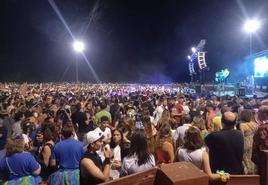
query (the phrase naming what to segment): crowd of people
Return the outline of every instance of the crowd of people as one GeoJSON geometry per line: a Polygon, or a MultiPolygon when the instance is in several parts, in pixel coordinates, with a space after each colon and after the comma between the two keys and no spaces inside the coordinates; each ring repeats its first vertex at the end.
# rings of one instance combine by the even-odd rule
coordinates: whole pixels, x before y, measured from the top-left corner
{"type": "Polygon", "coordinates": [[[260,163],[260,151],[268,148],[268,99],[264,98],[244,98],[236,96],[232,97],[200,96],[196,94],[188,94],[178,91],[178,86],[172,85],[163,86],[159,85],[115,84],[51,84],[0,84],[0,178],[2,182],[37,184],[49,184],[53,185],[68,184],[97,184],[149,169],[164,163],[173,163],[179,161],[187,161],[192,163],[198,168],[206,173],[211,181],[225,181],[230,178],[228,174],[257,174],[260,163]]]}

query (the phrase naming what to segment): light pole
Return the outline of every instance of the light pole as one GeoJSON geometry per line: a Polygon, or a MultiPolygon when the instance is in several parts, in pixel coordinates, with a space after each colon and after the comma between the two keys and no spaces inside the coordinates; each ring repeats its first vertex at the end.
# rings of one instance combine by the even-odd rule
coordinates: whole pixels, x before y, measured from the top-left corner
{"type": "Polygon", "coordinates": [[[79,81],[78,76],[78,53],[82,53],[84,51],[85,47],[84,43],[80,41],[75,41],[73,44],[73,48],[76,53],[76,83],[80,82],[79,81]]]}
{"type": "Polygon", "coordinates": [[[249,20],[245,22],[244,27],[244,32],[245,30],[248,34],[249,32],[249,39],[250,49],[249,47],[250,51],[250,57],[252,54],[252,34],[256,32],[256,31],[260,29],[261,25],[261,22],[259,20],[253,19],[251,20],[249,20]]]}

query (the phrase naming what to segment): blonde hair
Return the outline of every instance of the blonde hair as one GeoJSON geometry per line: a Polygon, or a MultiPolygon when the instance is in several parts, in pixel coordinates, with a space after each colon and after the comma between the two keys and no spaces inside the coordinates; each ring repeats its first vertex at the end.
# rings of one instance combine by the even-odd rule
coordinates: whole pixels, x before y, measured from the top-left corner
{"type": "Polygon", "coordinates": [[[7,139],[6,147],[7,153],[7,155],[12,155],[16,153],[22,153],[24,151],[25,143],[23,137],[19,136],[19,138],[17,135],[16,137],[10,138],[7,139]]]}

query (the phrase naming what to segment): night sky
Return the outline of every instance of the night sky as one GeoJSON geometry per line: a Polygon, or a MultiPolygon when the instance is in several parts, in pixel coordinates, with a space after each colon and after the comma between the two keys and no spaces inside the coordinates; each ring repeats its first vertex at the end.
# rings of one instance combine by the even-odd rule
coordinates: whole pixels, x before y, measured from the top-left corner
{"type": "MultiPolygon", "coordinates": [[[[263,25],[256,35],[253,35],[253,52],[267,49],[268,41],[268,0],[262,0],[135,0],[54,0],[57,6],[75,38],[85,41],[86,46],[85,55],[102,82],[130,82],[157,83],[182,82],[190,80],[188,69],[187,58],[191,47],[199,43],[200,39],[206,39],[207,62],[210,69],[208,73],[208,80],[212,81],[215,72],[228,67],[231,71],[230,80],[237,80],[247,69],[248,64],[243,61],[245,56],[249,54],[249,35],[243,31],[242,27],[247,18],[256,17],[260,18],[263,25]]],[[[19,81],[39,82],[58,81],[75,81],[75,64],[77,56],[79,71],[79,80],[94,82],[94,78],[88,66],[81,55],[75,53],[72,48],[73,39],[47,0],[0,0],[0,81],[19,81]]]]}

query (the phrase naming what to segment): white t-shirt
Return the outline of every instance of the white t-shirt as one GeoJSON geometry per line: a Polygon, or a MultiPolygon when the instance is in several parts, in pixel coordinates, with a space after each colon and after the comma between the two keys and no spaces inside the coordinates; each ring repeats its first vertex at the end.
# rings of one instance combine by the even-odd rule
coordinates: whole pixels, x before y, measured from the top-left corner
{"type": "MultiPolygon", "coordinates": [[[[111,149],[113,154],[112,157],[113,155],[112,160],[112,164],[114,160],[119,161],[121,162],[121,149],[119,145],[118,145],[113,149],[111,149]]],[[[112,170],[111,168],[110,173],[110,177],[112,177],[112,179],[116,179],[120,177],[120,173],[119,170],[112,170]]]]}
{"type": "Polygon", "coordinates": [[[161,117],[164,110],[164,108],[161,104],[160,106],[157,106],[153,114],[154,115],[154,119],[153,122],[155,126],[156,126],[161,117]]]}
{"type": "Polygon", "coordinates": [[[190,162],[192,163],[200,169],[202,169],[203,158],[202,155],[203,157],[203,152],[206,150],[205,147],[203,147],[201,148],[193,151],[183,148],[178,148],[177,153],[179,161],[185,161],[190,162]]]}
{"type": "Polygon", "coordinates": [[[132,174],[143,171],[147,169],[149,169],[155,166],[155,159],[153,155],[151,154],[150,153],[150,158],[148,162],[139,166],[138,163],[138,159],[137,155],[133,155],[129,157],[128,156],[124,158],[122,166],[121,173],[123,175],[127,175],[132,174]]]}
{"type": "Polygon", "coordinates": [[[184,141],[184,138],[186,130],[188,130],[191,125],[192,124],[182,124],[184,125],[180,126],[177,128],[175,133],[173,137],[174,141],[177,141],[178,139],[179,137],[181,141],[184,141]]]}
{"type": "Polygon", "coordinates": [[[102,135],[104,136],[103,141],[103,142],[108,143],[110,143],[112,136],[111,129],[107,127],[106,127],[104,131],[102,131],[102,135]]]}

